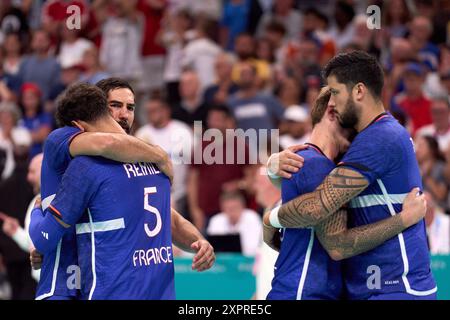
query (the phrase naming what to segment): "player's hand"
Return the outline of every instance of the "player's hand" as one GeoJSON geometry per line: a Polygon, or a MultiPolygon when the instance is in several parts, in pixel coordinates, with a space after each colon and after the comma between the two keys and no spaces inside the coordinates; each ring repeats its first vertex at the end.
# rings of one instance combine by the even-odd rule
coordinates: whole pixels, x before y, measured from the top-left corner
{"type": "Polygon", "coordinates": [[[269,170],[273,173],[280,177],[290,179],[293,173],[298,172],[302,167],[304,163],[304,158],[295,153],[308,147],[305,145],[296,145],[288,148],[279,153],[273,154],[270,158],[267,165],[269,170]]]}
{"type": "Polygon", "coordinates": [[[42,261],[43,256],[34,248],[31,248],[30,251],[30,262],[33,269],[33,270],[37,270],[41,269],[42,261]]]}
{"type": "Polygon", "coordinates": [[[407,228],[417,223],[424,218],[427,210],[427,202],[423,193],[419,194],[420,188],[414,188],[406,197],[403,203],[403,209],[401,213],[401,217],[403,222],[403,225],[407,228]]]}
{"type": "Polygon", "coordinates": [[[18,220],[14,218],[9,216],[2,212],[0,212],[0,220],[3,221],[3,225],[2,229],[4,233],[10,237],[12,237],[16,232],[20,225],[18,220]]]}
{"type": "Polygon", "coordinates": [[[41,197],[39,196],[37,196],[35,201],[34,208],[41,208],[41,197]]]}
{"type": "Polygon", "coordinates": [[[203,271],[211,268],[215,261],[215,255],[214,250],[211,244],[205,239],[201,239],[191,244],[191,248],[196,251],[196,255],[194,256],[192,266],[192,270],[203,271]]]}

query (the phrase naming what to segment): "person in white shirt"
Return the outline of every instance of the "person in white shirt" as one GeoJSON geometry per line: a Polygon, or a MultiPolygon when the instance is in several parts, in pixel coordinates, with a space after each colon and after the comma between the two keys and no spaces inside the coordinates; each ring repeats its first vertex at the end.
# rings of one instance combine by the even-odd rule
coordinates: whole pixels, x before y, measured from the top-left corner
{"type": "Polygon", "coordinates": [[[419,136],[431,136],[435,137],[438,142],[440,151],[445,153],[450,147],[450,102],[449,97],[446,95],[433,98],[431,108],[431,114],[433,122],[432,124],[423,127],[418,130],[417,135],[419,136]]]}
{"type": "MultiPolygon", "coordinates": [[[[18,220],[0,211],[0,221],[3,221],[2,231],[8,236],[24,251],[28,253],[33,249],[33,245],[29,236],[28,231],[31,213],[34,208],[36,201],[40,201],[40,187],[41,169],[43,154],[41,153],[34,157],[30,162],[28,170],[27,180],[33,187],[34,194],[36,195],[29,204],[25,217],[24,228],[21,227],[18,220]]],[[[39,280],[40,270],[31,270],[32,276],[38,283],[39,280]]]]}
{"type": "Polygon", "coordinates": [[[79,30],[74,29],[62,28],[62,36],[63,40],[61,44],[60,52],[58,56],[58,61],[60,65],[65,66],[72,66],[81,64],[82,63],[84,52],[94,46],[92,42],[86,39],[79,36],[79,30]]]}
{"type": "Polygon", "coordinates": [[[435,202],[430,193],[425,192],[425,196],[427,201],[428,206],[426,215],[425,220],[427,230],[428,240],[431,255],[432,254],[450,254],[450,217],[444,213],[442,209],[437,206],[435,202]]]}
{"type": "Polygon", "coordinates": [[[211,40],[208,35],[213,28],[213,24],[211,20],[202,17],[198,19],[195,28],[196,34],[196,38],[192,40],[184,47],[183,52],[182,64],[184,68],[190,68],[196,71],[200,79],[202,91],[207,87],[215,83],[215,62],[218,55],[223,51],[220,46],[211,40]]]}
{"type": "Polygon", "coordinates": [[[299,145],[303,144],[308,141],[311,129],[310,118],[308,113],[302,106],[294,105],[287,108],[284,113],[284,119],[287,123],[287,133],[282,135],[280,138],[280,146],[284,149],[294,145],[299,145]]]}
{"type": "Polygon", "coordinates": [[[157,98],[151,98],[145,105],[148,123],[136,131],[136,137],[143,140],[148,143],[156,143],[167,152],[173,162],[174,178],[172,186],[172,207],[184,215],[186,212],[186,190],[187,166],[183,160],[190,159],[193,142],[193,133],[191,128],[183,122],[171,118],[171,112],[170,107],[164,100],[157,98]]]}
{"type": "Polygon", "coordinates": [[[209,235],[219,235],[240,234],[242,254],[248,256],[253,256],[255,255],[262,240],[262,221],[260,216],[254,211],[245,207],[245,200],[242,194],[238,192],[225,192],[221,195],[220,200],[221,212],[211,217],[206,232],[209,235]]]}

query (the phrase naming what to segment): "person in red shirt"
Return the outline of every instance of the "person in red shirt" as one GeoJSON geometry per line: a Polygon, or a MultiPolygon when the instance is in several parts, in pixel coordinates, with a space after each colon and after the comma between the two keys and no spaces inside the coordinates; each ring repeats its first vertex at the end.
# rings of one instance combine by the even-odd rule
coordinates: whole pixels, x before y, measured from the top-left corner
{"type": "Polygon", "coordinates": [[[424,126],[428,125],[432,123],[431,110],[431,100],[424,95],[422,88],[425,76],[423,68],[418,63],[411,63],[407,64],[403,73],[403,80],[405,88],[405,91],[394,98],[394,103],[409,119],[409,130],[412,136],[414,136],[417,130],[424,126]]]}

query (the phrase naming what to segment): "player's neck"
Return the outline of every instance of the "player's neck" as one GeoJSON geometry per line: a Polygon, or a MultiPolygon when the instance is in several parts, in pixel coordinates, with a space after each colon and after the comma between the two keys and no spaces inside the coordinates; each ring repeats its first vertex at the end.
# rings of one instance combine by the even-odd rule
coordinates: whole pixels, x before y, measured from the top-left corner
{"type": "Polygon", "coordinates": [[[363,107],[363,111],[361,112],[361,116],[358,123],[357,122],[356,128],[357,132],[361,132],[363,130],[372,123],[372,122],[377,116],[386,111],[383,106],[382,102],[379,102],[369,106],[363,107]]]}
{"type": "Polygon", "coordinates": [[[310,137],[309,142],[315,145],[320,148],[320,150],[324,153],[326,157],[333,161],[337,157],[338,153],[338,149],[335,143],[335,139],[330,131],[327,127],[320,124],[317,124],[312,131],[310,137]]]}

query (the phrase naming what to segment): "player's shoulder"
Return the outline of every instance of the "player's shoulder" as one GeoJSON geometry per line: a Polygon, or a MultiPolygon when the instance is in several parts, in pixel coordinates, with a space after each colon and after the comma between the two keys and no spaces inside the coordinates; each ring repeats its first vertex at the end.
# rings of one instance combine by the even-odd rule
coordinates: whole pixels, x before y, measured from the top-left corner
{"type": "Polygon", "coordinates": [[[400,139],[408,139],[409,141],[410,136],[406,128],[401,125],[392,115],[386,114],[377,120],[362,131],[356,136],[355,141],[362,142],[362,145],[369,141],[369,145],[373,145],[376,143],[384,144],[387,145],[393,143],[395,144],[400,139]]]}
{"type": "Polygon", "coordinates": [[[326,157],[320,150],[316,150],[316,149],[312,147],[308,147],[307,149],[301,150],[297,152],[297,154],[304,158],[304,166],[314,166],[318,165],[329,166],[334,166],[334,165],[333,161],[326,157]]]}
{"type": "Polygon", "coordinates": [[[67,126],[66,126],[59,128],[52,131],[47,138],[47,141],[56,142],[60,142],[66,139],[69,139],[76,134],[80,133],[81,131],[79,128],[67,126]]]}

